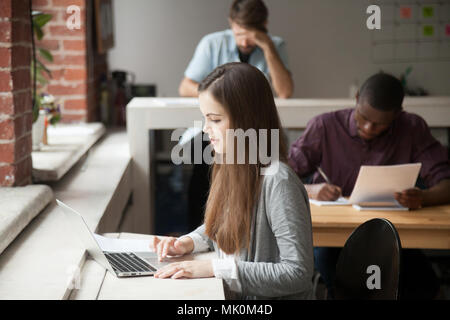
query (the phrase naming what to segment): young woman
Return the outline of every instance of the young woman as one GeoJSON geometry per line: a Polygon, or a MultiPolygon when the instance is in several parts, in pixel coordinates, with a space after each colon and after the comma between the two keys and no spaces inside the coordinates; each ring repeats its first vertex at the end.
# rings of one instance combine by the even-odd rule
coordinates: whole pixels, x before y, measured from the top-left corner
{"type": "Polygon", "coordinates": [[[243,63],[228,63],[217,68],[203,80],[199,87],[199,104],[205,120],[203,131],[209,135],[214,151],[215,162],[212,167],[211,185],[206,207],[204,224],[189,234],[178,238],[169,237],[161,239],[155,236],[153,246],[161,260],[168,255],[180,255],[213,249],[218,253],[219,259],[181,262],[167,265],[155,274],[156,278],[187,278],[214,277],[225,279],[226,297],[243,299],[272,298],[307,299],[312,298],[313,255],[311,219],[308,198],[304,187],[292,169],[287,165],[286,147],[271,88],[263,73],[253,66],[243,63]],[[257,133],[257,142],[246,139],[244,144],[238,144],[239,134],[233,135],[231,129],[257,133]],[[244,163],[237,161],[239,152],[244,152],[244,163]],[[274,160],[269,165],[265,165],[268,154],[274,160]],[[266,139],[260,136],[266,132],[266,139]],[[233,156],[227,157],[233,151],[233,156]]]}

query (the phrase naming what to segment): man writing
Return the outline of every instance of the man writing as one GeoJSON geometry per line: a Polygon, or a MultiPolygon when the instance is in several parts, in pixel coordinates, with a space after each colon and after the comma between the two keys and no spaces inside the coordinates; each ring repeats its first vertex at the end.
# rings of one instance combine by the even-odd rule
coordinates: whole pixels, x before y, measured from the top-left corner
{"type": "MultiPolygon", "coordinates": [[[[304,133],[291,147],[289,156],[291,165],[300,177],[312,176],[312,181],[305,185],[310,198],[320,200],[335,200],[341,195],[350,197],[361,165],[391,165],[421,162],[420,182],[425,188],[415,188],[401,191],[393,195],[400,204],[411,209],[417,209],[421,207],[450,203],[450,168],[447,151],[432,135],[425,121],[420,117],[401,110],[404,94],[401,82],[389,74],[379,73],[369,78],[361,87],[356,98],[356,108],[341,110],[317,116],[309,122],[304,133]],[[325,183],[317,168],[319,167],[328,177],[330,183],[325,183]]],[[[403,250],[404,266],[411,277],[411,282],[405,274],[405,285],[424,285],[427,289],[420,291],[423,297],[432,297],[436,289],[433,271],[420,254],[411,250],[403,250]],[[420,279],[428,279],[421,284],[420,279]]],[[[332,296],[332,285],[334,278],[334,270],[339,252],[337,248],[315,248],[316,265],[323,277],[332,296]]]]}
{"type": "Polygon", "coordinates": [[[287,55],[284,41],[280,37],[269,36],[267,32],[268,11],[262,0],[235,0],[232,4],[229,16],[230,29],[206,35],[197,46],[194,55],[185,72],[185,76],[179,87],[179,95],[184,96],[196,97],[199,82],[218,66],[230,62],[245,62],[251,64],[261,70],[271,82],[276,95],[281,98],[289,98],[293,91],[293,83],[291,75],[287,67],[287,55]]]}

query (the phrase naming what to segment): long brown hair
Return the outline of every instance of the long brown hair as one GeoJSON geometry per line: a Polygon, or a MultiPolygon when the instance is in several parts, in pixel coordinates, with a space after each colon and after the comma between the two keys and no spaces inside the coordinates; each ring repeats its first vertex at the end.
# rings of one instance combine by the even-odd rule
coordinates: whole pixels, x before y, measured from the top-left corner
{"type": "MultiPolygon", "coordinates": [[[[252,164],[248,161],[249,139],[245,139],[245,148],[246,160],[244,164],[221,164],[214,162],[211,175],[211,184],[205,212],[205,220],[206,234],[217,243],[219,247],[227,254],[239,252],[243,248],[249,248],[250,236],[253,212],[258,200],[263,177],[260,170],[264,166],[261,162],[258,151],[257,164],[252,164]]],[[[217,68],[202,81],[199,86],[199,93],[207,91],[223,106],[230,120],[230,129],[241,129],[245,131],[253,128],[257,133],[261,129],[278,129],[279,135],[278,150],[271,150],[271,134],[267,135],[267,147],[268,153],[272,158],[274,152],[278,152],[278,160],[286,162],[287,156],[285,139],[275,104],[271,88],[263,73],[256,68],[246,63],[228,63],[217,68]]],[[[235,139],[234,143],[235,149],[237,144],[235,139]]],[[[257,144],[259,147],[259,136],[257,144]]]]}

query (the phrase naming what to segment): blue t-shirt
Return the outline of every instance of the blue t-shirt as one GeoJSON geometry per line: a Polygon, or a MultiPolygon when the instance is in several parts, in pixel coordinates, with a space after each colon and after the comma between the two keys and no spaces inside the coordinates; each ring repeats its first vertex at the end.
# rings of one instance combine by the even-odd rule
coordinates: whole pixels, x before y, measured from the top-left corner
{"type": "MultiPolygon", "coordinates": [[[[186,77],[199,83],[210,73],[217,67],[223,64],[231,62],[240,62],[238,49],[231,28],[223,31],[217,32],[204,36],[199,43],[195,51],[194,55],[185,72],[186,77]]],[[[269,80],[269,69],[262,50],[257,46],[251,54],[248,63],[256,67],[265,74],[269,80]]],[[[288,62],[284,39],[276,36],[270,36],[281,59],[285,67],[288,68],[288,62]]]]}

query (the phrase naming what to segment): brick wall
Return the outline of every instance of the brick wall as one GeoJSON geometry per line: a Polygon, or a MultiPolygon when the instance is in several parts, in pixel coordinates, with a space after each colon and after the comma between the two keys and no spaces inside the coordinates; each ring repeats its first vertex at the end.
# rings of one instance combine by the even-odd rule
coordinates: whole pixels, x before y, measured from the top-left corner
{"type": "Polygon", "coordinates": [[[0,0],[0,7],[0,186],[19,186],[31,183],[31,151],[32,105],[30,71],[31,49],[31,26],[29,20],[29,0],[0,0]]]}
{"type": "Polygon", "coordinates": [[[53,63],[46,63],[52,74],[48,84],[43,90],[55,96],[61,106],[63,122],[87,122],[98,121],[98,99],[96,95],[97,83],[101,72],[107,72],[106,55],[97,55],[95,44],[95,36],[94,1],[88,0],[33,0],[33,9],[54,15],[52,19],[44,28],[45,36],[41,41],[37,41],[37,45],[50,51],[54,58],[53,63]],[[80,29],[69,30],[65,23],[71,14],[66,12],[69,5],[78,5],[81,10],[81,24],[80,29]],[[102,66],[100,73],[96,71],[98,65],[102,66]]]}

